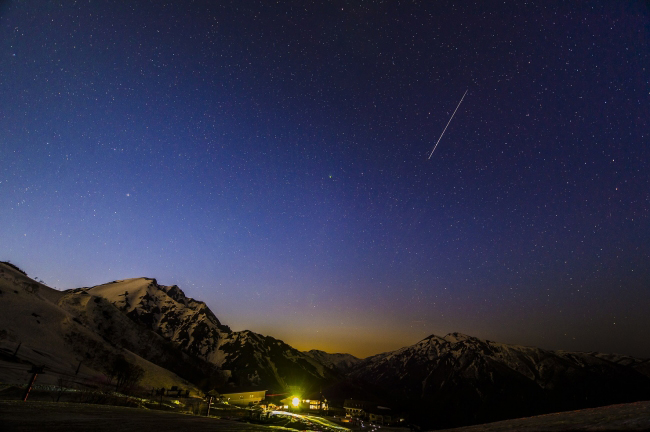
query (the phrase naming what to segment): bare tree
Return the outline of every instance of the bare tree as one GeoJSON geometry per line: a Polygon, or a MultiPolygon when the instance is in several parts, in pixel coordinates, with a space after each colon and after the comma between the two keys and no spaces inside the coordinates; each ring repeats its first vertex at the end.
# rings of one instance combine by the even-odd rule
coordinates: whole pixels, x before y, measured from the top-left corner
{"type": "Polygon", "coordinates": [[[121,355],[116,357],[111,366],[110,375],[111,380],[115,380],[115,390],[124,393],[132,392],[144,374],[144,370],[138,366],[130,363],[121,355]]]}

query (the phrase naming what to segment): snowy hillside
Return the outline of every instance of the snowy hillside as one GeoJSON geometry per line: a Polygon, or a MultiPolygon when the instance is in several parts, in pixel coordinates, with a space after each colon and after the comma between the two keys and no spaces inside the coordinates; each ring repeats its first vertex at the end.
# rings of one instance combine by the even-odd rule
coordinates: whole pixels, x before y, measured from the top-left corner
{"type": "MultiPolygon", "coordinates": [[[[10,362],[2,370],[1,381],[11,384],[24,384],[29,376],[29,364],[45,366],[45,373],[39,376],[39,384],[55,384],[61,376],[74,376],[77,381],[94,381],[109,373],[114,359],[124,356],[128,362],[143,369],[144,374],[139,384],[146,388],[175,386],[191,390],[192,394],[201,393],[197,387],[170,370],[177,369],[186,371],[192,367],[188,358],[174,359],[174,353],[167,350],[161,338],[143,329],[135,328],[128,318],[108,302],[88,294],[57,291],[33,280],[6,263],[0,263],[0,353],[10,362]],[[149,360],[160,360],[155,363],[149,360]]],[[[191,378],[198,377],[200,372],[189,374],[191,378]]]]}

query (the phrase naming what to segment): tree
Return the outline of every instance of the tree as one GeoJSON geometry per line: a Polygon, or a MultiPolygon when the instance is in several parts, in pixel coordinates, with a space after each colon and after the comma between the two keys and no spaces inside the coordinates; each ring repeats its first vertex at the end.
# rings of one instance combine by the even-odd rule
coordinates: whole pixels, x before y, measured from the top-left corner
{"type": "Polygon", "coordinates": [[[130,363],[121,355],[116,357],[111,366],[110,375],[111,381],[115,379],[115,390],[123,393],[132,392],[144,374],[144,369],[136,365],[130,363]]]}

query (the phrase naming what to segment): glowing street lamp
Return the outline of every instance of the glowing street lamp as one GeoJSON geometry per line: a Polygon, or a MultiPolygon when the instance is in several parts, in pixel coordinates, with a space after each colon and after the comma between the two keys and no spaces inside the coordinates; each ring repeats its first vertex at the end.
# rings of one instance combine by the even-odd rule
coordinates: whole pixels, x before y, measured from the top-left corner
{"type": "Polygon", "coordinates": [[[292,400],[292,405],[297,408],[300,404],[300,399],[298,397],[294,397],[292,400]]]}

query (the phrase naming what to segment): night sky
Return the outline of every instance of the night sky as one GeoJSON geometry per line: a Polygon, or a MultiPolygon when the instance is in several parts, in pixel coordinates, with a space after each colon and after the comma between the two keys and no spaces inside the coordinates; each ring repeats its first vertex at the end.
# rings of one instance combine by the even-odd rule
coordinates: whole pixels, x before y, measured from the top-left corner
{"type": "Polygon", "coordinates": [[[9,260],[58,290],[135,277],[154,277],[163,285],[178,284],[188,296],[205,301],[224,324],[277,337],[299,349],[319,349],[365,356],[415,343],[426,336],[457,331],[490,340],[555,349],[614,352],[650,358],[650,9],[642,1],[317,1],[120,1],[0,2],[0,260],[9,260]],[[427,159],[464,93],[468,92],[431,158],[427,159]]]}

